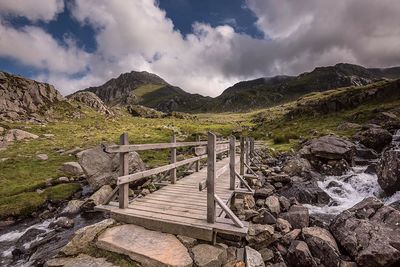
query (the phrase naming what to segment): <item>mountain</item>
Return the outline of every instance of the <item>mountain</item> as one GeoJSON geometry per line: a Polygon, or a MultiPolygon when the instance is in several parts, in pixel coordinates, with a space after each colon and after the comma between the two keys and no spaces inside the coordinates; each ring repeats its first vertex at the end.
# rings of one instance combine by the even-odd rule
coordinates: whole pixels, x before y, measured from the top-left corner
{"type": "Polygon", "coordinates": [[[214,99],[212,105],[208,105],[208,109],[212,111],[244,111],[256,108],[263,108],[287,102],[296,99],[301,96],[313,92],[321,92],[336,88],[352,86],[360,86],[365,85],[385,79],[395,79],[400,78],[400,67],[382,69],[376,68],[366,68],[357,65],[340,63],[334,66],[322,67],[316,67],[313,71],[304,73],[297,76],[278,76],[270,78],[261,78],[253,80],[240,82],[228,88],[219,96],[214,99]]]}
{"type": "Polygon", "coordinates": [[[54,104],[63,100],[61,95],[53,86],[46,83],[42,83],[32,80],[4,72],[0,72],[0,120],[33,120],[42,121],[44,117],[44,112],[54,104]]]}
{"type": "Polygon", "coordinates": [[[95,93],[104,103],[110,106],[127,106],[133,104],[137,104],[157,109],[164,112],[181,111],[185,112],[200,111],[204,111],[202,107],[212,99],[198,94],[191,94],[186,92],[180,88],[169,84],[157,75],[143,71],[141,72],[132,71],[132,72],[121,74],[119,77],[111,79],[101,86],[88,88],[83,90],[95,93]]]}

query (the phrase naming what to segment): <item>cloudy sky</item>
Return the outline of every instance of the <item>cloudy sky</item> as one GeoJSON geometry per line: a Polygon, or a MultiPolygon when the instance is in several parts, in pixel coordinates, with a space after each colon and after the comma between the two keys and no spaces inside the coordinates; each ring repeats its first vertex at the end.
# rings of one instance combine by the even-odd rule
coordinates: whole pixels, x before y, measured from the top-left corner
{"type": "Polygon", "coordinates": [[[374,67],[400,66],[400,0],[392,0],[201,0],[0,0],[0,70],[18,74],[54,84],[65,95],[90,86],[99,85],[121,73],[133,70],[144,70],[158,74],[170,83],[181,87],[187,91],[214,96],[220,94],[224,89],[241,80],[281,74],[295,74],[312,70],[315,66],[332,65],[339,62],[348,62],[374,67]]]}

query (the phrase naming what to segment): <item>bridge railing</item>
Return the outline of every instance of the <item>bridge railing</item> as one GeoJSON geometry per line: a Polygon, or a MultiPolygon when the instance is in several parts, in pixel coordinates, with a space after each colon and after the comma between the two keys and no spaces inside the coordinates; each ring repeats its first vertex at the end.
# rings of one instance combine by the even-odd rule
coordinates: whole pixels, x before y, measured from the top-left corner
{"type": "Polygon", "coordinates": [[[120,157],[120,175],[117,179],[117,186],[104,204],[107,204],[118,195],[119,199],[119,208],[124,209],[128,207],[129,203],[129,183],[136,181],[143,178],[169,171],[170,181],[173,185],[177,181],[176,168],[189,164],[196,164],[196,171],[200,170],[200,160],[207,158],[207,178],[199,184],[199,190],[207,189],[207,222],[214,223],[216,219],[216,205],[219,205],[224,212],[229,216],[238,227],[244,227],[241,222],[218,196],[215,192],[215,183],[218,177],[222,174],[229,168],[230,181],[229,186],[231,191],[236,189],[236,178],[240,179],[240,184],[246,188],[252,194],[252,190],[245,180],[245,167],[251,170],[249,164],[251,157],[254,153],[254,139],[241,137],[239,143],[234,136],[230,136],[229,140],[222,140],[218,141],[215,134],[208,132],[208,141],[183,142],[177,142],[174,134],[170,143],[146,144],[129,144],[128,139],[128,134],[125,133],[120,136],[120,144],[105,147],[105,152],[110,153],[119,153],[120,157]],[[129,152],[133,152],[149,150],[159,150],[162,149],[170,149],[170,164],[131,174],[129,174],[129,152]],[[177,153],[176,149],[182,147],[194,147],[193,151],[195,156],[177,162],[177,153]],[[227,153],[230,158],[229,165],[223,167],[217,170],[216,165],[217,155],[227,153]],[[240,163],[239,174],[236,170],[236,148],[240,146],[240,163]]]}

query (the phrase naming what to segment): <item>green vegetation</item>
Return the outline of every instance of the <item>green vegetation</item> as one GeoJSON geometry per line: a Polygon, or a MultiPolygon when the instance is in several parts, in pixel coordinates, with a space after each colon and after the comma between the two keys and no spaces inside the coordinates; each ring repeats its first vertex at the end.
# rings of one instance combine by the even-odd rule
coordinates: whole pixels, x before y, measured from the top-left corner
{"type": "Polygon", "coordinates": [[[156,91],[165,85],[147,84],[139,87],[134,90],[134,94],[139,97],[142,97],[149,93],[155,92],[156,91]]]}
{"type": "MultiPolygon", "coordinates": [[[[4,151],[0,151],[0,218],[15,215],[28,215],[47,200],[59,200],[69,198],[78,188],[78,184],[64,184],[51,187],[46,189],[46,193],[39,194],[34,191],[38,189],[45,189],[46,181],[56,179],[61,176],[68,176],[58,171],[63,162],[76,161],[74,156],[60,154],[58,150],[68,150],[76,147],[87,148],[103,143],[117,143],[122,132],[128,132],[130,143],[142,143],[169,142],[173,131],[177,134],[178,141],[190,141],[195,140],[197,135],[201,135],[204,140],[208,130],[224,136],[242,127],[250,127],[250,115],[232,114],[221,115],[203,114],[197,116],[192,119],[179,119],[172,117],[157,119],[149,119],[137,117],[133,117],[126,112],[119,111],[116,117],[108,118],[90,109],[81,108],[81,118],[77,119],[72,117],[72,111],[80,110],[73,104],[60,103],[54,110],[54,116],[59,120],[44,125],[28,123],[1,123],[3,127],[10,129],[17,128],[39,135],[39,139],[23,142],[17,142],[11,145],[4,151]],[[46,153],[50,158],[45,161],[38,160],[35,156],[39,153],[46,153]],[[54,134],[53,138],[45,138],[42,134],[54,134]]],[[[169,150],[161,151],[146,151],[139,153],[144,161],[151,167],[162,165],[168,162],[169,150]]]]}

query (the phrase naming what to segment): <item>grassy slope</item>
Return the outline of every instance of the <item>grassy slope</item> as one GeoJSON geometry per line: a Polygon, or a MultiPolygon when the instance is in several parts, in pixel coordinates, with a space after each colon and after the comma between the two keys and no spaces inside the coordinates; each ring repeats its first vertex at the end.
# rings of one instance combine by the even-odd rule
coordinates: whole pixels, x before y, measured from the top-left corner
{"type": "MultiPolygon", "coordinates": [[[[239,127],[248,125],[249,116],[244,117],[239,114],[212,115],[203,113],[194,119],[178,119],[174,118],[152,119],[133,117],[126,113],[122,112],[115,118],[107,118],[88,109],[81,111],[86,115],[80,119],[67,118],[45,125],[19,123],[1,124],[7,128],[19,128],[41,136],[45,134],[54,134],[53,138],[49,139],[43,138],[26,142],[18,142],[10,146],[4,151],[0,151],[0,158],[9,158],[5,161],[0,161],[0,218],[12,215],[28,215],[37,207],[43,204],[46,199],[52,199],[69,198],[76,190],[76,186],[58,186],[47,189],[45,193],[41,194],[35,193],[36,189],[44,187],[46,180],[55,179],[63,175],[58,169],[62,163],[76,160],[73,156],[61,155],[55,150],[60,149],[67,150],[76,147],[88,148],[103,142],[117,142],[121,133],[128,132],[130,143],[141,143],[168,142],[173,131],[178,132],[178,140],[195,140],[196,135],[205,135],[208,130],[226,136],[239,127]],[[42,161],[36,159],[36,153],[46,153],[50,160],[42,161]]],[[[148,151],[141,154],[142,158],[151,166],[165,164],[169,154],[167,150],[157,153],[148,151]]],[[[63,117],[65,110],[69,107],[62,105],[55,110],[59,117],[63,117]]]]}

